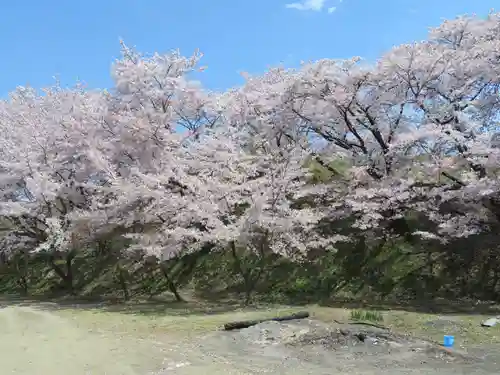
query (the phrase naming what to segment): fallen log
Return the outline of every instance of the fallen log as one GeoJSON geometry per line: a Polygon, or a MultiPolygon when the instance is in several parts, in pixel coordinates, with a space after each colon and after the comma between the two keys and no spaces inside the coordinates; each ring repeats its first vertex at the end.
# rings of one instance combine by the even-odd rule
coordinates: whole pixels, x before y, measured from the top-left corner
{"type": "Polygon", "coordinates": [[[251,320],[234,322],[226,323],[223,328],[226,331],[241,329],[250,327],[257,324],[268,321],[285,321],[308,318],[310,316],[309,312],[303,311],[302,312],[298,312],[290,315],[278,317],[264,319],[256,320],[251,320]]]}

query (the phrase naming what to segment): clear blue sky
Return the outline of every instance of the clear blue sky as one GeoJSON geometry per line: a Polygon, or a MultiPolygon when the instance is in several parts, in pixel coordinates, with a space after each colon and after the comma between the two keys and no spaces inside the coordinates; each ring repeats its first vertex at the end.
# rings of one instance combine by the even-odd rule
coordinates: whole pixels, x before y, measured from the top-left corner
{"type": "Polygon", "coordinates": [[[143,52],[165,52],[178,47],[182,53],[189,54],[198,47],[205,55],[202,63],[208,67],[201,80],[212,89],[226,88],[241,83],[239,71],[258,73],[281,62],[293,67],[301,60],[324,58],[346,58],[355,55],[371,60],[393,45],[426,38],[428,27],[438,25],[443,18],[451,18],[464,13],[486,14],[499,0],[305,0],[305,6],[288,4],[294,0],[32,0],[3,0],[0,9],[0,40],[2,55],[0,62],[0,96],[4,96],[18,85],[29,84],[37,88],[53,83],[53,76],[58,75],[64,84],[72,84],[79,78],[92,87],[110,87],[110,64],[119,54],[119,38],[143,52]],[[335,11],[327,11],[336,6],[335,11]]]}

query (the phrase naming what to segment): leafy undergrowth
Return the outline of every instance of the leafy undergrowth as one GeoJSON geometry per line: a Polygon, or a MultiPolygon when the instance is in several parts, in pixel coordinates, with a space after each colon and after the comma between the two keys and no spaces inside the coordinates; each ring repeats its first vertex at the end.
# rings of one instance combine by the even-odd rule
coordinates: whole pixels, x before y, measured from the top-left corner
{"type": "MultiPolygon", "coordinates": [[[[357,314],[348,309],[315,306],[301,307],[261,307],[252,309],[191,303],[183,304],[166,304],[150,303],[106,306],[83,304],[79,305],[71,304],[60,305],[36,302],[22,305],[16,304],[0,310],[0,352],[2,356],[2,373],[29,374],[89,374],[128,375],[145,374],[162,367],[166,358],[175,358],[175,352],[186,352],[185,340],[192,341],[198,335],[215,330],[230,321],[267,318],[307,309],[315,319],[330,322],[348,322],[357,314]]],[[[500,343],[500,327],[482,328],[479,323],[486,317],[478,315],[449,315],[443,316],[401,311],[379,311],[380,323],[398,332],[410,333],[441,342],[443,334],[455,334],[457,345],[500,343]]]]}

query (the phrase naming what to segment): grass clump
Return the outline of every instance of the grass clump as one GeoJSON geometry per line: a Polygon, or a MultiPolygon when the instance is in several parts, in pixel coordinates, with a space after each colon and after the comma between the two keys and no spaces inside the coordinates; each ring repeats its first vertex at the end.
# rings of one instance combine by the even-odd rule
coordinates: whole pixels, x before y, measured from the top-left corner
{"type": "Polygon", "coordinates": [[[377,323],[383,322],[383,317],[382,313],[378,311],[362,310],[352,310],[350,314],[350,316],[351,320],[356,321],[361,321],[377,323]]]}

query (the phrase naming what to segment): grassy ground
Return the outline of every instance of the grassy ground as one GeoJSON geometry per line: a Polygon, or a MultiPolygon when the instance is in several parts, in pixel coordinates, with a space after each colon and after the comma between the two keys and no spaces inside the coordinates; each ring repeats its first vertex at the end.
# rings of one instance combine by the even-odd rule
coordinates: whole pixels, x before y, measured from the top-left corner
{"type": "Polygon", "coordinates": [[[36,301],[25,301],[21,304],[17,301],[3,301],[9,306],[0,310],[0,353],[2,353],[2,374],[70,374],[74,375],[85,374],[127,375],[145,374],[165,366],[164,360],[169,358],[173,361],[181,356],[175,355],[185,351],[182,343],[197,335],[217,329],[224,323],[231,320],[258,319],[286,313],[294,309],[280,308],[263,310],[251,309],[244,310],[233,308],[231,312],[219,312],[224,309],[197,304],[171,304],[167,307],[157,304],[135,304],[105,307],[88,304],[53,304],[36,301]]]}
{"type": "Polygon", "coordinates": [[[129,334],[121,334],[105,329],[96,329],[99,325],[99,319],[94,320],[96,328],[88,329],[80,323],[86,320],[78,310],[68,313],[63,317],[56,314],[27,307],[9,307],[0,311],[0,346],[2,374],[117,374],[130,375],[155,369],[162,365],[162,346],[145,339],[141,340],[129,334]]]}
{"type": "MultiPolygon", "coordinates": [[[[59,304],[50,304],[37,301],[21,304],[17,301],[7,301],[8,307],[0,310],[0,351],[2,359],[2,374],[70,374],[74,375],[87,374],[127,375],[145,374],[161,367],[165,358],[176,359],[176,354],[186,350],[182,343],[199,335],[219,328],[224,323],[235,320],[256,319],[286,314],[300,310],[308,310],[314,318],[324,321],[349,321],[352,315],[349,309],[310,306],[297,308],[272,306],[251,309],[195,303],[181,304],[167,304],[149,303],[107,306],[85,304],[77,305],[71,303],[59,304]]],[[[400,332],[405,332],[440,341],[444,334],[455,334],[457,345],[500,344],[500,327],[482,328],[479,323],[487,317],[480,315],[440,315],[391,310],[381,311],[383,321],[378,323],[400,332]]]]}
{"type": "MultiPolygon", "coordinates": [[[[481,322],[493,315],[473,314],[468,314],[460,313],[436,314],[399,310],[381,310],[381,315],[383,320],[380,324],[396,332],[410,334],[437,342],[442,342],[444,335],[454,335],[457,345],[461,346],[495,344],[500,344],[500,326],[489,328],[481,327],[481,322]]],[[[350,309],[327,308],[316,306],[312,308],[313,315],[318,319],[324,321],[330,321],[335,320],[344,322],[350,320],[352,314],[350,309]]]]}

